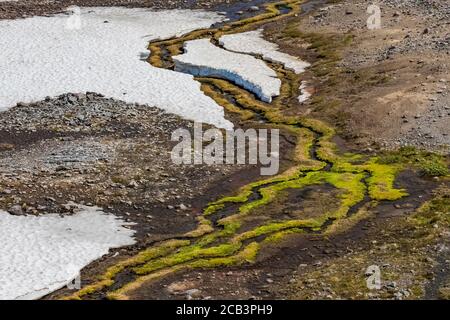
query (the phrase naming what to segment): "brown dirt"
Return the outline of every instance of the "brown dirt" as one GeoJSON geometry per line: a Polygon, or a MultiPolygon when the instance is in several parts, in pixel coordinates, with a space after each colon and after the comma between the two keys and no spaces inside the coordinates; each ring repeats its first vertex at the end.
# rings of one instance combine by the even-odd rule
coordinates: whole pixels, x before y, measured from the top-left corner
{"type": "MultiPolygon", "coordinates": [[[[309,44],[300,37],[287,37],[281,30],[288,25],[293,25],[300,33],[326,35],[335,38],[346,36],[352,36],[351,45],[342,49],[342,61],[336,66],[342,69],[337,78],[333,79],[328,76],[314,79],[310,83],[316,93],[326,92],[326,101],[319,103],[313,99],[303,105],[299,111],[325,120],[339,128],[342,136],[355,147],[359,149],[395,148],[406,145],[447,153],[450,142],[450,77],[450,46],[448,40],[448,26],[450,22],[450,12],[447,1],[435,1],[427,5],[407,5],[401,6],[389,5],[392,1],[380,2],[382,29],[370,30],[366,26],[368,2],[364,1],[337,1],[324,7],[305,18],[294,18],[286,22],[275,24],[266,28],[266,37],[278,42],[284,51],[304,57],[309,61],[315,61],[314,50],[307,50],[309,44]],[[337,107],[335,101],[340,102],[337,107]]],[[[313,79],[313,75],[306,73],[305,80],[313,79]]]]}

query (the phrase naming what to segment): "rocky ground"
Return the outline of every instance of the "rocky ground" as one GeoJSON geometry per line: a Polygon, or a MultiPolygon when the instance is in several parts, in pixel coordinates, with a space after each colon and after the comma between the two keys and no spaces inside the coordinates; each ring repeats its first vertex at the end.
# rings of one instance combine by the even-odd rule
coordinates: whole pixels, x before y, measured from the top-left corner
{"type": "Polygon", "coordinates": [[[6,1],[1,3],[0,8],[0,19],[12,19],[38,15],[47,15],[59,13],[64,13],[69,6],[115,6],[138,7],[146,7],[154,9],[213,9],[219,11],[223,11],[232,17],[238,17],[248,15],[256,11],[260,10],[260,5],[268,1],[262,0],[246,0],[242,1],[232,0],[175,0],[168,1],[162,0],[20,0],[16,1],[6,1]]]}
{"type": "MultiPolygon", "coordinates": [[[[311,32],[330,35],[335,34],[352,36],[352,44],[344,50],[340,66],[346,70],[336,91],[328,96],[330,100],[336,99],[342,101],[340,109],[345,115],[341,121],[342,134],[360,146],[395,148],[406,145],[446,152],[450,143],[450,96],[449,92],[450,80],[449,76],[450,70],[450,3],[444,0],[421,1],[383,0],[377,2],[381,12],[381,29],[369,30],[366,23],[370,15],[367,10],[372,1],[340,1],[323,7],[308,18],[301,21],[297,27],[304,33],[311,32]]],[[[317,110],[318,117],[325,110],[317,110]]],[[[310,110],[315,111],[315,106],[310,104],[310,110]]]]}
{"type": "MultiPolygon", "coordinates": [[[[192,129],[193,124],[155,108],[139,105],[132,105],[106,98],[94,93],[82,94],[69,94],[28,105],[21,104],[0,114],[0,206],[13,214],[44,214],[49,212],[70,214],[73,209],[69,202],[101,206],[130,221],[137,222],[142,226],[140,236],[150,236],[149,240],[174,233],[180,228],[188,230],[196,225],[195,216],[200,209],[195,207],[202,202],[200,198],[213,186],[223,179],[245,168],[244,166],[199,166],[189,165],[177,166],[171,165],[170,153],[176,142],[170,141],[171,132],[179,128],[192,129]]],[[[229,177],[225,184],[233,182],[229,177]]]]}

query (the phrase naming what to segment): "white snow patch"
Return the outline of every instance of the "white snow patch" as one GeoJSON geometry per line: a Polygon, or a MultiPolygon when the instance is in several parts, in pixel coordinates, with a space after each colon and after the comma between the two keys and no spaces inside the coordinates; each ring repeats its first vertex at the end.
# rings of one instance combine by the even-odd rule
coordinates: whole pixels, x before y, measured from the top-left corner
{"type": "Polygon", "coordinates": [[[302,81],[300,87],[300,91],[301,93],[298,99],[300,103],[303,103],[308,100],[311,96],[311,94],[306,90],[307,88],[307,83],[306,81],[302,81]]]}
{"type": "Polygon", "coordinates": [[[80,206],[81,211],[74,215],[62,217],[54,214],[42,216],[14,216],[0,210],[0,299],[37,299],[65,286],[76,277],[81,269],[93,261],[108,253],[109,249],[134,244],[134,231],[126,228],[127,224],[111,214],[106,214],[96,207],[87,207],[80,206]]]}
{"type": "Polygon", "coordinates": [[[176,65],[176,71],[186,72],[198,76],[208,76],[224,78],[233,82],[256,94],[262,100],[266,102],[271,102],[273,97],[280,94],[281,82],[277,77],[276,72],[269,67],[261,60],[249,55],[231,52],[217,47],[211,43],[209,39],[201,39],[186,42],[184,46],[185,52],[184,54],[173,57],[176,65]]]}
{"type": "Polygon", "coordinates": [[[304,72],[306,68],[310,66],[310,64],[298,58],[279,51],[279,48],[277,44],[267,41],[263,37],[263,29],[237,34],[225,35],[220,38],[219,43],[225,48],[237,52],[260,55],[267,61],[282,63],[286,69],[293,71],[298,74],[304,72]]]}
{"type": "Polygon", "coordinates": [[[63,14],[51,17],[36,17],[14,20],[0,20],[0,88],[0,111],[11,107],[20,102],[28,103],[69,92],[79,92],[94,91],[109,97],[132,103],[150,104],[192,120],[204,122],[228,129],[233,127],[232,123],[224,119],[224,109],[201,92],[199,83],[189,75],[153,67],[139,58],[148,54],[148,42],[153,39],[178,36],[199,28],[206,28],[224,18],[213,12],[184,10],[152,11],[145,9],[115,8],[81,8],[81,29],[67,28],[69,16],[63,14]]]}

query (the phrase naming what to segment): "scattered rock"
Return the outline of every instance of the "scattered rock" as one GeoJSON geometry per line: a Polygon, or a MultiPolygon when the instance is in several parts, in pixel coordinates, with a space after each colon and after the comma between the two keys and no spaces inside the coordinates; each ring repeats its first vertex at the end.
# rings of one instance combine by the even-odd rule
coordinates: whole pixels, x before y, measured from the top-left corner
{"type": "Polygon", "coordinates": [[[25,215],[25,213],[20,205],[15,205],[11,207],[8,210],[8,211],[10,214],[18,216],[25,215]]]}

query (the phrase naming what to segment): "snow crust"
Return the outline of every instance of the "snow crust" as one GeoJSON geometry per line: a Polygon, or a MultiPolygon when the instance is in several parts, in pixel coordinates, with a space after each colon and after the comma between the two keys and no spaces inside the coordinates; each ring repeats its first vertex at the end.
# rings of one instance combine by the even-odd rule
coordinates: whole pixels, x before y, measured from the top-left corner
{"type": "Polygon", "coordinates": [[[273,97],[280,94],[281,82],[277,77],[277,73],[262,61],[250,55],[232,52],[220,48],[211,43],[209,39],[200,39],[186,42],[184,46],[185,52],[184,54],[173,57],[176,65],[175,70],[192,74],[198,76],[206,76],[223,78],[233,82],[241,86],[257,95],[262,100],[270,103],[273,97]]]}
{"type": "Polygon", "coordinates": [[[268,41],[263,38],[263,29],[238,34],[224,35],[219,40],[220,45],[229,50],[244,53],[261,55],[267,61],[282,63],[286,69],[293,71],[298,74],[304,72],[306,68],[310,66],[309,63],[288,54],[279,51],[278,45],[268,41]]]}
{"type": "Polygon", "coordinates": [[[306,89],[307,89],[307,83],[306,81],[302,81],[300,87],[300,91],[301,93],[299,97],[298,98],[299,102],[302,103],[306,102],[311,96],[311,92],[310,94],[306,89]]]}
{"type": "Polygon", "coordinates": [[[178,36],[199,28],[206,28],[224,18],[213,12],[184,10],[158,11],[113,7],[111,8],[81,8],[81,15],[71,15],[62,14],[51,17],[33,17],[24,19],[0,21],[0,88],[0,111],[14,106],[19,102],[27,103],[41,100],[48,96],[55,96],[69,92],[82,92],[91,91],[101,93],[108,97],[122,100],[127,102],[153,105],[188,119],[209,123],[222,128],[230,129],[234,126],[224,118],[223,108],[201,92],[199,83],[190,75],[152,67],[142,58],[148,55],[148,42],[153,39],[178,36]],[[74,20],[80,17],[81,28],[75,28],[74,20]]]}
{"type": "Polygon", "coordinates": [[[134,244],[134,231],[126,228],[127,224],[111,214],[106,214],[96,207],[80,207],[81,211],[74,215],[62,217],[54,214],[42,216],[14,216],[0,210],[0,299],[37,299],[65,286],[77,276],[82,268],[97,259],[108,253],[109,249],[134,244]]]}

